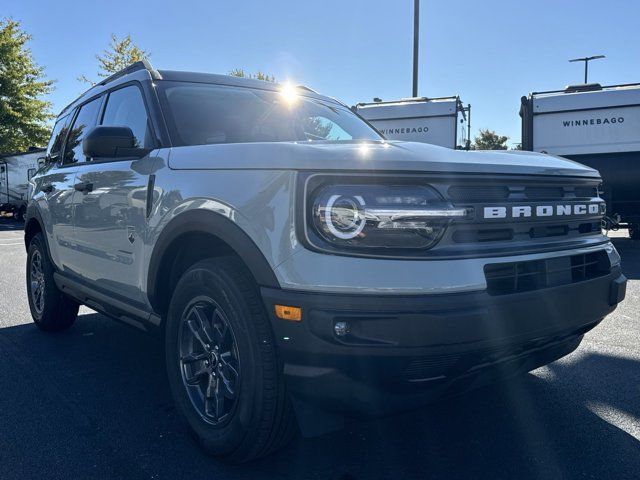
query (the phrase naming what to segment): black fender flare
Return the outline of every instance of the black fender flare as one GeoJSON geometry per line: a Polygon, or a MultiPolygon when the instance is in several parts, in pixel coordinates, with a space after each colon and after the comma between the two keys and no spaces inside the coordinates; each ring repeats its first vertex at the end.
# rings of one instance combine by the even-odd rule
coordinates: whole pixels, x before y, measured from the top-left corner
{"type": "Polygon", "coordinates": [[[259,286],[275,288],[281,287],[269,263],[252,239],[236,224],[221,214],[207,210],[190,210],[176,216],[165,226],[155,244],[150,258],[147,281],[147,294],[150,304],[155,308],[160,302],[157,293],[162,260],[171,244],[180,236],[190,233],[204,233],[211,234],[227,244],[244,262],[259,286]]]}
{"type": "Polygon", "coordinates": [[[37,206],[34,202],[30,202],[27,206],[25,215],[24,232],[24,236],[25,248],[28,252],[29,246],[29,241],[31,237],[29,235],[30,227],[34,222],[38,224],[42,233],[43,233],[45,244],[49,258],[52,258],[48,242],[48,240],[44,224],[42,220],[41,214],[37,206]]]}

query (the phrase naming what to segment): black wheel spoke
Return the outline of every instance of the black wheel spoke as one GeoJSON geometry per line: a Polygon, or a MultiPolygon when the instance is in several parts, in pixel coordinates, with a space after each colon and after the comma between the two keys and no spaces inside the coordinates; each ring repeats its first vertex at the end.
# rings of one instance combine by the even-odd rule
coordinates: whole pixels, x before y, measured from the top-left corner
{"type": "Polygon", "coordinates": [[[220,382],[217,382],[216,387],[213,398],[213,402],[215,407],[215,414],[216,420],[220,419],[224,414],[224,396],[220,390],[220,382]]]}
{"type": "Polygon", "coordinates": [[[234,380],[239,376],[237,365],[237,361],[232,357],[231,352],[226,352],[220,356],[221,362],[223,366],[223,371],[228,372],[232,375],[234,380]]]}
{"type": "Polygon", "coordinates": [[[193,320],[187,320],[186,322],[188,326],[192,333],[194,339],[200,344],[202,349],[206,350],[207,348],[208,343],[204,340],[200,334],[200,333],[193,320]]]}
{"type": "Polygon", "coordinates": [[[214,314],[214,320],[215,342],[216,344],[221,347],[225,345],[225,341],[227,340],[228,332],[228,327],[226,321],[222,317],[219,311],[217,309],[214,314]]]}
{"type": "Polygon", "coordinates": [[[209,399],[214,398],[217,387],[217,382],[218,384],[216,377],[214,377],[212,373],[209,376],[205,394],[207,399],[209,399]]]}
{"type": "Polygon", "coordinates": [[[186,355],[181,358],[181,362],[185,364],[189,364],[198,361],[206,360],[209,356],[208,353],[201,353],[197,354],[193,353],[189,353],[191,354],[186,355]]]}
{"type": "Polygon", "coordinates": [[[202,376],[208,373],[208,371],[206,367],[205,367],[198,369],[193,375],[185,379],[187,384],[192,386],[197,385],[200,383],[201,379],[202,376]]]}
{"type": "Polygon", "coordinates": [[[201,334],[202,338],[207,344],[211,344],[215,341],[209,330],[207,317],[205,312],[202,306],[196,305],[192,311],[195,318],[198,324],[201,334]]]}

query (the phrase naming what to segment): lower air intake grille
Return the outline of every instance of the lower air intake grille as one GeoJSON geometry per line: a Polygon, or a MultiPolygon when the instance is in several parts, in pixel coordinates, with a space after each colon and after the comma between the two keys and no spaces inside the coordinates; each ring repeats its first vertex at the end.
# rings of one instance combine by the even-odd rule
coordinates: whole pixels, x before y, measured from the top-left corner
{"type": "Polygon", "coordinates": [[[610,272],[610,262],[605,251],[541,260],[493,264],[485,265],[484,271],[487,283],[487,290],[490,295],[500,295],[524,292],[559,286],[583,281],[606,275],[610,272]]]}

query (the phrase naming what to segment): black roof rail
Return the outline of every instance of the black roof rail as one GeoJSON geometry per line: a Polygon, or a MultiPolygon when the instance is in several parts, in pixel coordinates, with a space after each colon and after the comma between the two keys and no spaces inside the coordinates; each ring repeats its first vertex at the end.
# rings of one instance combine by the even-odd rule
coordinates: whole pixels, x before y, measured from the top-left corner
{"type": "Polygon", "coordinates": [[[162,77],[158,71],[154,69],[148,60],[144,59],[136,62],[115,73],[99,82],[95,85],[101,85],[103,86],[121,77],[136,71],[143,70],[148,70],[153,80],[161,80],[162,77]]]}
{"type": "Polygon", "coordinates": [[[308,91],[314,93],[318,93],[318,92],[305,85],[299,84],[301,85],[296,85],[295,88],[296,88],[308,91]]]}

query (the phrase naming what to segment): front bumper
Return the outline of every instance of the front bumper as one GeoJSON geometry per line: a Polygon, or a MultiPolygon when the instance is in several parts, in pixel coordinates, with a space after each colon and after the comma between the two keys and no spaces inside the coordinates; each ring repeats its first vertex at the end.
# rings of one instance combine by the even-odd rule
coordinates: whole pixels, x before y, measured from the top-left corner
{"type": "Polygon", "coordinates": [[[624,298],[626,281],[619,266],[614,266],[607,275],[576,283],[515,294],[492,296],[485,291],[419,296],[314,294],[263,288],[262,295],[270,316],[282,359],[288,388],[294,400],[323,410],[348,414],[381,415],[416,407],[433,399],[477,387],[494,379],[520,372],[526,372],[555,360],[573,351],[579,344],[584,334],[598,324],[624,298]],[[300,322],[285,321],[275,317],[274,304],[302,307],[303,316],[300,322]],[[335,335],[335,322],[348,322],[350,332],[343,336],[335,335]]]}

